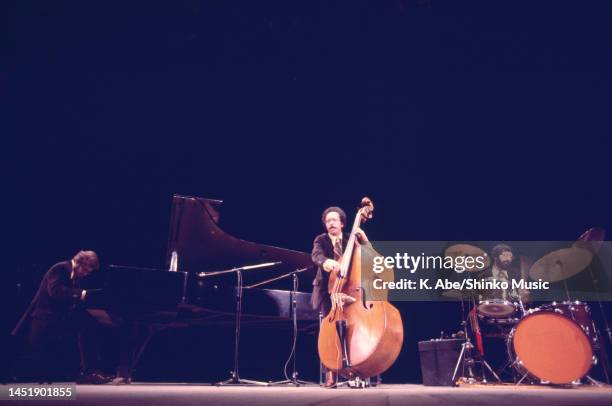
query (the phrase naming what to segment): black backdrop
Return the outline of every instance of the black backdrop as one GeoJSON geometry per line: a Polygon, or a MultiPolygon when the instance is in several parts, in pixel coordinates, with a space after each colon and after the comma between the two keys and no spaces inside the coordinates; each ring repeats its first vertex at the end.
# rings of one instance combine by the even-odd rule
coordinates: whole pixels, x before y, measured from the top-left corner
{"type": "MultiPolygon", "coordinates": [[[[341,205],[351,214],[364,194],[376,203],[375,219],[366,227],[371,238],[385,240],[572,240],[591,225],[611,229],[610,150],[611,76],[609,6],[606,2],[349,1],[236,1],[182,1],[83,2],[73,1],[4,1],[0,6],[0,95],[3,189],[3,276],[8,280],[3,328],[12,325],[47,266],[85,247],[98,250],[103,262],[158,267],[164,264],[171,197],[174,193],[224,199],[221,227],[229,233],[250,240],[309,252],[313,236],[321,231],[320,213],[327,205],[341,205]]],[[[451,309],[409,303],[402,306],[407,337],[403,354],[387,376],[393,381],[419,381],[417,342],[457,325],[451,309]]],[[[162,348],[195,348],[221,339],[207,331],[168,337],[154,344],[141,372],[143,377],[202,379],[222,363],[208,360],[206,369],[158,355],[162,348]]],[[[254,359],[249,374],[275,378],[279,367],[254,359]]],[[[317,355],[305,339],[299,356],[315,371],[317,355]]],[[[269,340],[269,332],[254,332],[254,341],[269,340]]]]}

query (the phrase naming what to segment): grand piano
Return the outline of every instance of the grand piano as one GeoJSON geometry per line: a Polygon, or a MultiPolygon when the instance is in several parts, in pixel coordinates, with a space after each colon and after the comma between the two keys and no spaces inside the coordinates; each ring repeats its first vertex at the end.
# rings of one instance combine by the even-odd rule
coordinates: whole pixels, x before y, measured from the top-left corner
{"type": "MultiPolygon", "coordinates": [[[[299,276],[301,283],[308,290],[315,271],[309,254],[297,251],[245,241],[225,233],[218,225],[221,201],[202,198],[174,195],[172,203],[168,244],[168,269],[163,270],[128,266],[110,265],[102,274],[102,280],[97,281],[87,298],[85,307],[101,324],[119,327],[123,330],[118,375],[130,381],[139,359],[152,337],[161,330],[198,324],[215,325],[234,324],[236,304],[236,273],[216,275],[220,271],[260,263],[281,262],[268,270],[244,271],[248,276],[245,281],[266,280],[303,269],[299,276]]],[[[310,293],[291,291],[291,279],[287,278],[273,285],[268,284],[253,289],[246,283],[242,291],[242,326],[291,326],[293,300],[296,305],[296,316],[303,330],[316,328],[319,314],[310,306],[310,293]]]]}

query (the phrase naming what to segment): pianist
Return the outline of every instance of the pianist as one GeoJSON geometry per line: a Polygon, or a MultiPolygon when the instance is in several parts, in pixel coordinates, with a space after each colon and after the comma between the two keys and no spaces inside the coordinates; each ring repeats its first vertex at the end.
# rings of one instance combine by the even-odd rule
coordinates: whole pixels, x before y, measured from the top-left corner
{"type": "Polygon", "coordinates": [[[51,380],[57,360],[53,360],[52,356],[59,341],[76,332],[80,359],[80,373],[77,379],[78,383],[100,384],[108,382],[110,378],[92,369],[97,351],[97,343],[95,339],[95,333],[96,321],[80,306],[87,295],[87,291],[79,287],[82,278],[99,269],[99,262],[98,257],[94,251],[79,251],[71,260],[60,262],[52,266],[43,277],[38,290],[29,306],[13,331],[13,335],[25,338],[33,357],[38,364],[37,372],[41,374],[40,379],[51,380]]]}
{"type": "MultiPolygon", "coordinates": [[[[342,232],[346,222],[346,214],[341,208],[333,206],[324,210],[321,218],[326,232],[319,235],[314,239],[312,254],[312,260],[318,268],[317,274],[313,282],[313,292],[311,298],[311,303],[314,309],[325,315],[331,310],[331,300],[328,291],[329,272],[340,272],[340,265],[339,260],[346,247],[348,236],[342,232]]],[[[326,381],[324,386],[329,388],[335,386],[336,378],[334,371],[326,371],[326,381]]],[[[368,240],[363,230],[359,229],[356,234],[359,243],[366,244],[368,240]]],[[[348,295],[340,299],[347,303],[351,303],[356,300],[348,295]]]]}

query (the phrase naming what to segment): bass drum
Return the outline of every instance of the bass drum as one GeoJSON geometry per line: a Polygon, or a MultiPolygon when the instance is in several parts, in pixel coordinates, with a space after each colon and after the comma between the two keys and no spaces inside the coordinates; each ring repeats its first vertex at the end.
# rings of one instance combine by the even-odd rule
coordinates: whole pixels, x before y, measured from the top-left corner
{"type": "Polygon", "coordinates": [[[553,311],[563,315],[575,321],[584,331],[590,339],[592,344],[596,347],[598,341],[596,325],[592,319],[589,307],[587,303],[578,301],[566,301],[562,302],[553,302],[548,305],[542,306],[543,310],[553,311]]]}
{"type": "Polygon", "coordinates": [[[533,309],[530,314],[523,318],[510,333],[507,344],[509,356],[515,368],[523,375],[528,375],[533,379],[542,383],[563,384],[570,384],[586,376],[593,363],[593,351],[589,338],[578,324],[569,318],[556,312],[533,309]]]}

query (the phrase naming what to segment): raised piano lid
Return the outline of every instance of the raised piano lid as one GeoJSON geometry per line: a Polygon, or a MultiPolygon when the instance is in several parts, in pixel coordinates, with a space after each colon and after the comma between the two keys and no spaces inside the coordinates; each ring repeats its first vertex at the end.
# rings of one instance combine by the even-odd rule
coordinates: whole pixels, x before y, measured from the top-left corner
{"type": "Polygon", "coordinates": [[[176,251],[178,255],[178,268],[182,271],[192,272],[213,271],[254,264],[269,262],[282,261],[281,265],[276,266],[273,270],[259,270],[251,271],[260,274],[259,280],[266,279],[275,275],[306,267],[313,267],[313,272],[306,272],[311,279],[314,275],[314,266],[308,253],[250,242],[232,236],[226,233],[218,226],[219,218],[219,209],[223,201],[194,197],[174,195],[172,205],[170,221],[167,260],[169,266],[172,251],[176,251]]]}

